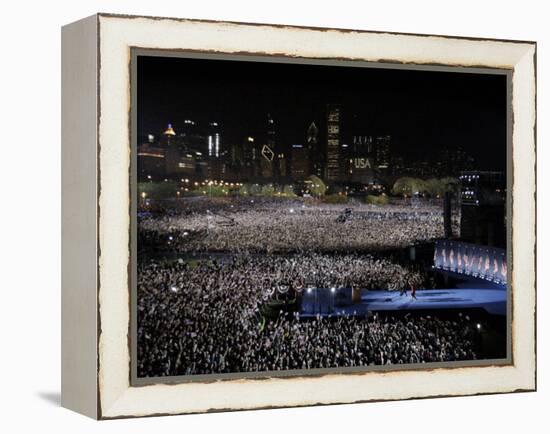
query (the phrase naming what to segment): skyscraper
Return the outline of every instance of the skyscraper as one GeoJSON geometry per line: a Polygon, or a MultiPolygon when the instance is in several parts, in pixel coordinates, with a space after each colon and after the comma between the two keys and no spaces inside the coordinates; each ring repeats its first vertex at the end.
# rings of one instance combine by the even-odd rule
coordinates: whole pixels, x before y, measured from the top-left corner
{"type": "Polygon", "coordinates": [[[173,128],[171,123],[169,123],[164,131],[161,136],[161,144],[165,146],[169,146],[169,145],[173,144],[176,134],[173,128]]]}
{"type": "Polygon", "coordinates": [[[148,141],[142,144],[137,147],[137,155],[138,177],[140,181],[144,181],[164,178],[166,173],[166,168],[165,149],[154,142],[154,135],[152,141],[150,137],[148,137],[148,141]]]}
{"type": "Polygon", "coordinates": [[[377,136],[375,141],[376,157],[376,165],[378,169],[384,171],[388,169],[390,164],[390,149],[391,135],[377,136]]]}
{"type": "Polygon", "coordinates": [[[303,181],[310,175],[309,170],[310,165],[308,148],[303,146],[302,144],[293,144],[291,151],[291,176],[293,181],[303,181]]]}
{"type": "Polygon", "coordinates": [[[161,143],[164,149],[165,157],[165,175],[169,177],[173,176],[177,176],[179,169],[180,152],[177,146],[177,136],[175,131],[172,126],[172,124],[168,124],[166,129],[162,134],[161,139],[161,143]]]}
{"type": "Polygon", "coordinates": [[[208,168],[207,173],[207,178],[217,180],[222,178],[225,171],[224,161],[221,158],[221,142],[220,131],[218,122],[210,122],[208,131],[207,140],[208,168]]]}
{"type": "Polygon", "coordinates": [[[309,162],[309,171],[308,176],[312,174],[322,178],[324,174],[324,161],[323,154],[319,148],[318,137],[318,129],[314,121],[312,121],[307,130],[307,148],[306,146],[309,162]]]}
{"type": "Polygon", "coordinates": [[[340,106],[335,104],[327,104],[327,128],[326,171],[326,181],[339,182],[341,175],[340,147],[341,111],[340,106]]]}
{"type": "Polygon", "coordinates": [[[259,147],[259,141],[255,138],[251,136],[247,136],[245,139],[243,153],[243,170],[242,177],[249,180],[252,179],[258,179],[261,175],[261,153],[259,147]]]}
{"type": "Polygon", "coordinates": [[[277,181],[280,177],[279,156],[276,147],[276,133],[274,120],[270,114],[267,114],[267,120],[265,142],[261,149],[260,148],[261,174],[262,178],[273,178],[277,181]]]}
{"type": "Polygon", "coordinates": [[[208,156],[211,157],[216,157],[216,158],[220,156],[220,141],[221,141],[220,137],[219,126],[217,122],[209,122],[209,132],[207,138],[207,142],[208,156]]]}

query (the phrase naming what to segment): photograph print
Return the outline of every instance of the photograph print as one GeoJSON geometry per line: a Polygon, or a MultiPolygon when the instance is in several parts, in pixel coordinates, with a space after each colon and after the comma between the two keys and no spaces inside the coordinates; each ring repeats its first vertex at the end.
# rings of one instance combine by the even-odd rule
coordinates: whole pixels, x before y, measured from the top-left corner
{"type": "Polygon", "coordinates": [[[509,75],[503,71],[456,68],[412,68],[354,62],[320,62],[277,59],[171,55],[143,50],[134,57],[133,156],[133,262],[133,373],[138,380],[148,380],[301,375],[356,371],[507,363],[510,355],[510,313],[507,261],[510,250],[506,213],[510,205],[507,164],[509,136],[509,75]]]}

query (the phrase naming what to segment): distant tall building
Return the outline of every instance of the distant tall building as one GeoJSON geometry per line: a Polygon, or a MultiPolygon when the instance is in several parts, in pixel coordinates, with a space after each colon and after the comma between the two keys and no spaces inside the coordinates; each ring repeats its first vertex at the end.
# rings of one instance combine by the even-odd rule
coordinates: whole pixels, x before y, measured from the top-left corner
{"type": "Polygon", "coordinates": [[[230,146],[229,151],[228,160],[232,167],[242,166],[244,162],[245,143],[236,142],[230,146]]]}
{"type": "Polygon", "coordinates": [[[211,157],[216,157],[216,158],[220,156],[220,151],[221,141],[220,137],[219,126],[217,122],[210,122],[209,127],[209,132],[207,136],[207,142],[208,156],[211,157]]]}
{"type": "Polygon", "coordinates": [[[372,136],[368,135],[352,135],[352,145],[351,147],[353,152],[357,154],[371,155],[373,151],[373,145],[374,141],[372,136]]]}
{"type": "Polygon", "coordinates": [[[300,144],[293,144],[291,152],[291,177],[293,181],[302,181],[306,179],[310,174],[309,170],[310,166],[309,156],[309,152],[307,147],[300,144]]]}
{"type": "Polygon", "coordinates": [[[280,183],[288,176],[288,157],[280,143],[277,142],[276,127],[275,122],[271,114],[268,114],[266,134],[267,132],[266,143],[267,147],[261,151],[264,158],[273,155],[272,160],[272,172],[271,176],[275,182],[280,183]]]}
{"type": "Polygon", "coordinates": [[[368,135],[354,135],[352,138],[352,142],[347,153],[348,160],[346,165],[346,169],[348,172],[346,178],[352,182],[366,184],[373,182],[375,177],[374,172],[375,168],[374,163],[375,158],[374,151],[374,140],[372,136],[368,135]]]}
{"type": "Polygon", "coordinates": [[[437,169],[439,176],[458,176],[463,171],[471,171],[475,169],[475,162],[471,155],[468,154],[461,145],[460,145],[449,148],[442,148],[439,153],[438,157],[434,164],[437,169]]]}
{"type": "Polygon", "coordinates": [[[249,180],[256,179],[261,176],[260,160],[261,156],[259,147],[258,141],[255,137],[251,136],[247,136],[244,141],[243,146],[243,159],[242,178],[249,180]]]}
{"type": "Polygon", "coordinates": [[[327,104],[327,137],[326,160],[326,181],[338,182],[341,177],[340,144],[341,116],[341,109],[339,105],[333,104],[327,104]]]}
{"type": "Polygon", "coordinates": [[[390,170],[387,172],[393,176],[399,176],[403,174],[404,169],[405,165],[405,161],[402,155],[398,155],[394,154],[391,158],[391,163],[390,170]]]}
{"type": "Polygon", "coordinates": [[[377,136],[375,140],[376,160],[376,165],[379,170],[385,171],[389,168],[390,164],[390,153],[391,135],[377,136]]]}
{"type": "Polygon", "coordinates": [[[318,134],[318,129],[315,122],[311,122],[307,130],[307,135],[306,139],[307,143],[306,148],[308,157],[309,165],[308,172],[308,176],[313,174],[321,178],[324,174],[324,157],[323,153],[319,147],[318,134]]]}
{"type": "Polygon", "coordinates": [[[276,133],[274,120],[270,114],[267,114],[267,120],[265,142],[259,151],[260,169],[262,178],[273,179],[280,179],[280,173],[279,158],[276,147],[276,133]]]}
{"type": "Polygon", "coordinates": [[[176,133],[171,123],[169,123],[166,128],[161,135],[160,139],[160,143],[161,145],[166,147],[167,146],[174,145],[176,141],[176,133]]]}
{"type": "Polygon", "coordinates": [[[218,122],[213,121],[208,124],[207,145],[207,163],[206,178],[209,179],[218,180],[222,179],[225,172],[225,163],[222,158],[222,149],[220,128],[218,122]]]}
{"type": "Polygon", "coordinates": [[[137,155],[138,177],[140,181],[149,180],[157,180],[165,177],[166,164],[165,155],[165,149],[159,146],[154,143],[154,135],[152,141],[150,138],[151,134],[149,134],[147,143],[144,143],[137,148],[137,155]]]}
{"type": "Polygon", "coordinates": [[[460,225],[461,239],[478,244],[502,247],[506,247],[506,180],[503,172],[465,171],[460,173],[461,195],[461,221],[460,225]]]}
{"type": "Polygon", "coordinates": [[[179,145],[182,152],[187,152],[191,151],[196,154],[198,151],[198,156],[202,157],[207,155],[207,148],[206,144],[207,140],[205,136],[205,131],[201,132],[195,122],[190,119],[185,119],[182,128],[178,132],[179,145]]]}
{"type": "Polygon", "coordinates": [[[167,128],[163,131],[161,138],[161,144],[164,148],[165,156],[165,161],[166,165],[165,168],[166,176],[170,177],[175,176],[180,172],[180,151],[177,145],[177,136],[172,124],[168,124],[167,128]]]}

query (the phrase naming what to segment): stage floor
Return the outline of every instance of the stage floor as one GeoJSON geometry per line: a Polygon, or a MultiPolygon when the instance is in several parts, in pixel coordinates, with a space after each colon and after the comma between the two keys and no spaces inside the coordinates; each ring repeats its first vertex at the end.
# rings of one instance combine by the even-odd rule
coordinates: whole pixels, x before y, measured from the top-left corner
{"type": "Polygon", "coordinates": [[[478,287],[443,289],[417,290],[415,300],[411,295],[410,291],[405,295],[400,295],[400,291],[371,291],[363,290],[361,296],[361,302],[351,305],[351,289],[340,289],[333,292],[329,289],[313,289],[303,294],[300,317],[313,317],[319,314],[323,316],[332,316],[365,315],[370,311],[395,311],[461,309],[484,308],[489,314],[506,315],[507,290],[502,286],[482,284],[478,287]]]}

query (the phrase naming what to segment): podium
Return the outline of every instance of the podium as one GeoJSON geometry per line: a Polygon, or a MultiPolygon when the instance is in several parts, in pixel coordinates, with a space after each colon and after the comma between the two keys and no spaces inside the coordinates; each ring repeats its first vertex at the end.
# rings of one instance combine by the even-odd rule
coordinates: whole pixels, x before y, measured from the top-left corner
{"type": "Polygon", "coordinates": [[[361,289],[356,287],[353,287],[352,290],[352,302],[353,304],[357,304],[361,302],[361,289]]]}

